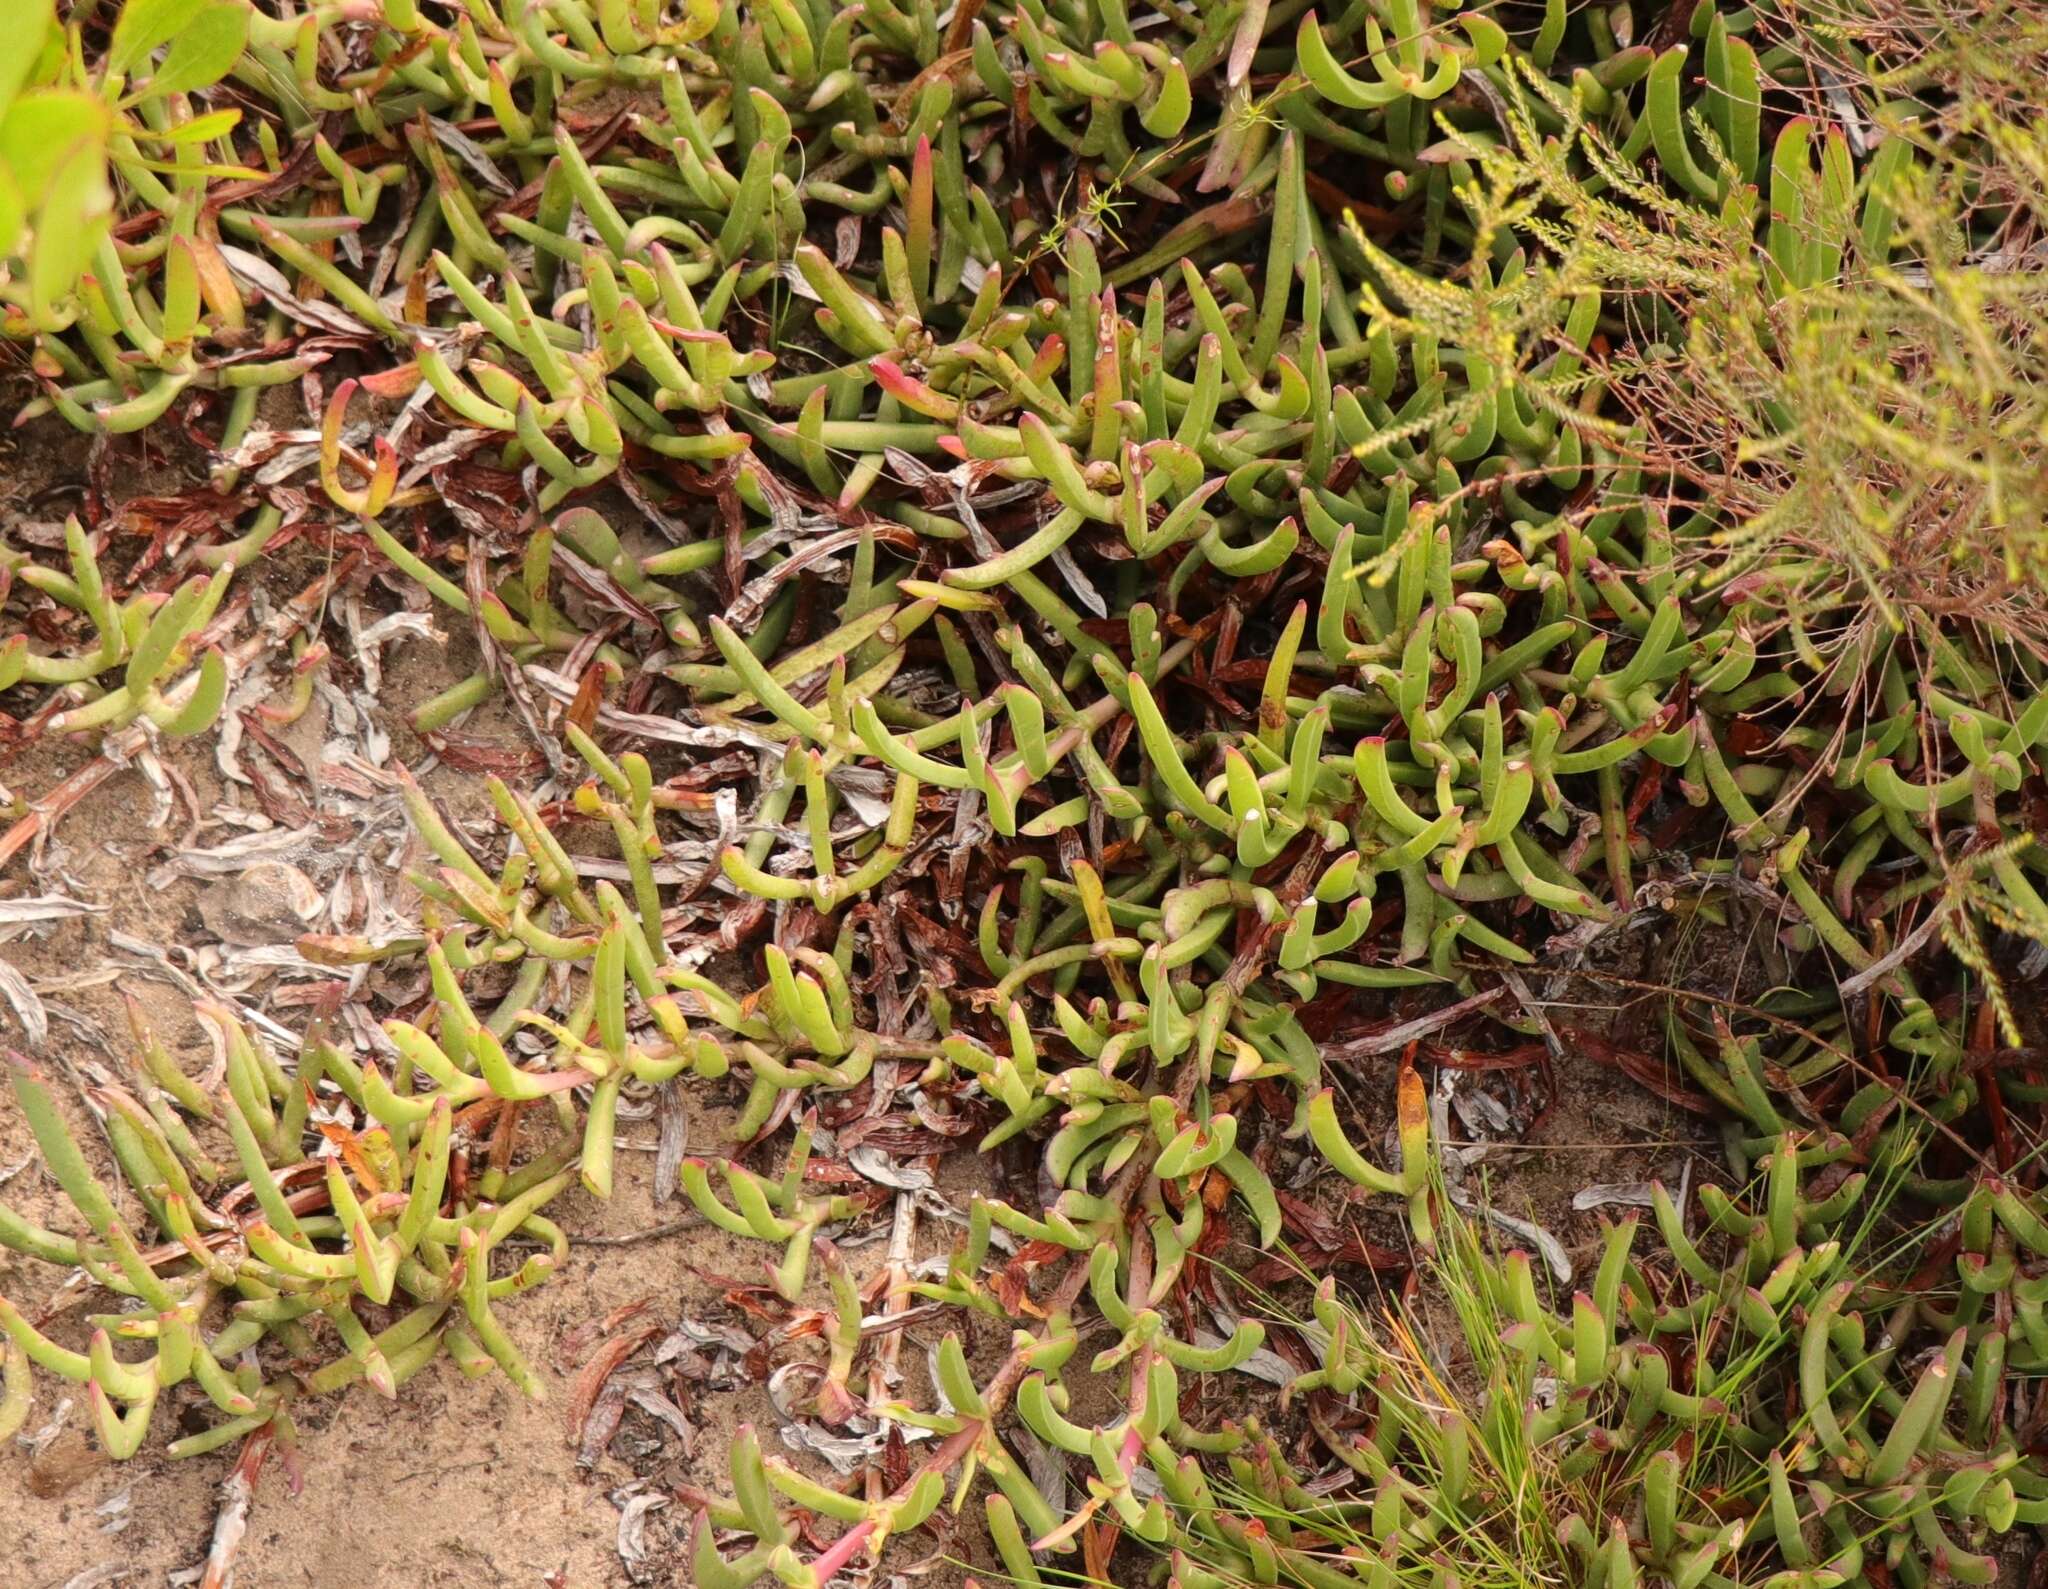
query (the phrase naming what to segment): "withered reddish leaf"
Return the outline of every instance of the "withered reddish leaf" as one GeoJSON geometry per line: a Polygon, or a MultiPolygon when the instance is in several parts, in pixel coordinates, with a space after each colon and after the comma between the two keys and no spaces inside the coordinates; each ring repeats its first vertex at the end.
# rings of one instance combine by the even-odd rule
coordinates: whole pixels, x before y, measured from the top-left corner
{"type": "Polygon", "coordinates": [[[1588,1057],[1603,1065],[1619,1070],[1670,1104],[1710,1119],[1720,1112],[1711,1099],[1675,1080],[1668,1066],[1662,1061],[1640,1051],[1617,1044],[1596,1034],[1568,1028],[1563,1034],[1588,1057]]]}
{"type": "Polygon", "coordinates": [[[565,1407],[565,1427],[569,1443],[580,1449],[583,1444],[586,1424],[607,1381],[632,1354],[664,1332],[659,1324],[640,1324],[611,1336],[600,1344],[572,1379],[565,1407]]]}

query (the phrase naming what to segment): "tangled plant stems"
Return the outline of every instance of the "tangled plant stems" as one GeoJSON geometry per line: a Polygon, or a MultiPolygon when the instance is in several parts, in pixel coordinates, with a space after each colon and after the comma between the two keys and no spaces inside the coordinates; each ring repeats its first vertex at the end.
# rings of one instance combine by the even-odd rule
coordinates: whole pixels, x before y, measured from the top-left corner
{"type": "MultiPolygon", "coordinates": [[[[553,802],[491,781],[509,853],[493,870],[414,787],[416,932],[303,942],[318,963],[424,962],[432,1003],[361,1057],[316,1034],[288,1071],[219,1011],[228,1092],[211,1097],[142,1034],[139,1088],[88,1097],[157,1247],[132,1235],[31,1064],[13,1086],[81,1232],[0,1223],[0,1238],[124,1298],[78,1353],[8,1308],[7,1417],[25,1414],[24,1359],[87,1385],[107,1448],[132,1453],[159,1398],[190,1379],[226,1417],[199,1444],[289,1436],[292,1397],[362,1379],[387,1392],[438,1354],[538,1389],[493,1312],[560,1257],[543,1206],[568,1183],[609,1194],[621,1097],[682,1078],[737,1090],[736,1151],[680,1169],[704,1219],[766,1245],[772,1291],[794,1300],[818,1258],[833,1297],[816,1416],[881,1415],[932,1436],[895,1492],[850,1494],[737,1441],[733,1500],[695,1495],[694,1582],[822,1585],[990,1478],[989,1535],[1011,1577],[1136,1539],[1183,1585],[1465,1580],[1499,1561],[1502,1476],[1541,1469],[1585,1499],[1546,1518],[1544,1560],[1590,1585],[1983,1581],[1985,1537],[2036,1515],[2048,1484],[2010,1429],[2007,1374],[2048,1352],[2034,1259],[2048,1251],[2031,1150],[2042,1083],[1991,1057],[2028,1037],[2005,980],[2048,923],[2033,814],[2048,707],[2037,610],[2041,141],[2005,113],[1977,55],[1853,14],[1811,38],[1780,8],[1521,8],[1440,17],[1411,0],[1346,5],[588,0],[136,0],[27,12],[31,39],[0,76],[0,320],[44,414],[101,437],[171,426],[208,448],[224,532],[121,569],[109,524],[67,527],[68,570],[5,553],[8,599],[33,619],[0,645],[0,688],[36,700],[27,734],[101,735],[103,764],[208,725],[271,640],[228,644],[255,574],[297,537],[345,550],[319,590],[374,565],[468,625],[478,670],[413,714],[429,746],[501,692],[557,777],[553,802]],[[1432,1187],[1426,1079],[1404,1038],[1331,1042],[1380,1005],[1398,1034],[1469,1020],[1555,1042],[1512,968],[1563,966],[1643,915],[1681,848],[1702,915],[1763,895],[1790,976],[1764,1012],[1805,1034],[1767,1061],[1755,1033],[1670,1034],[1750,1193],[1657,1204],[1659,1253],[1614,1230],[1591,1291],[1553,1308],[1520,1257],[1486,1258],[1432,1187]],[[863,1299],[828,1240],[879,1197],[815,1160],[834,1120],[909,1087],[951,1134],[1035,1159],[1043,1197],[976,1196],[958,1253],[905,1286],[936,1305],[1037,1322],[984,1377],[951,1333],[935,1355],[940,1410],[874,1405],[855,1388],[863,1299]],[[1287,1173],[1326,1169],[1388,1207],[1459,1298],[1483,1401],[1319,1291],[1299,1397],[1313,1442],[1196,1420],[1191,1386],[1252,1361],[1269,1327],[1226,1306],[1218,1254],[1288,1234],[1287,1173]],[[1956,1224],[1913,1274],[1863,1255],[1858,1194],[1874,1184],[1956,1224]],[[1390,1152],[1364,1147],[1330,1055],[1400,1054],[1390,1152]],[[1086,1335],[1125,1391],[1120,1421],[1083,1424],[1061,1375],[1086,1335]],[[2014,623],[1907,596],[1903,568],[1992,592],[2014,623]],[[1077,1503],[1055,1505],[1018,1452],[1020,1427],[1080,1477],[1077,1503]],[[472,1163],[479,1137],[535,1116],[556,1129],[472,1163]],[[304,400],[304,431],[257,424],[269,387],[304,400]],[[711,950],[747,948],[736,989],[700,969],[711,950]],[[602,867],[555,830],[609,828],[602,867]],[[316,1152],[313,1103],[353,1122],[316,1152]],[[779,1169],[743,1162],[788,1126],[779,1169]]],[[[301,705],[326,657],[311,634],[290,675],[301,705]]],[[[0,841],[3,858],[56,821],[54,799],[0,841]]]]}

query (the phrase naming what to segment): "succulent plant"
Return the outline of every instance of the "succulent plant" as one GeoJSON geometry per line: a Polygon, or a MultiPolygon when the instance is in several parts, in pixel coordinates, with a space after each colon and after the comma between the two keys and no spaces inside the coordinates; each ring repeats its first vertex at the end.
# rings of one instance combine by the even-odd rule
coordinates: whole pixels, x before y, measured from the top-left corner
{"type": "MultiPolygon", "coordinates": [[[[199,1006],[225,1053],[225,1083],[218,1095],[205,1092],[178,1066],[133,1007],[134,1085],[93,1088],[88,1101],[148,1229],[136,1225],[92,1168],[43,1070],[17,1054],[8,1059],[12,1096],[32,1130],[44,1164],[84,1226],[75,1233],[50,1232],[0,1208],[0,1242],[41,1261],[80,1268],[121,1306],[93,1318],[86,1352],[55,1342],[12,1303],[0,1298],[0,1327],[26,1362],[85,1387],[100,1442],[112,1457],[136,1453],[161,1400],[189,1381],[226,1417],[170,1445],[173,1456],[210,1451],[262,1427],[289,1439],[296,1397],[338,1391],[361,1379],[386,1397],[445,1350],[472,1377],[501,1369],[524,1394],[541,1395],[540,1382],[498,1322],[494,1303],[544,1281],[561,1260],[567,1241],[541,1211],[571,1178],[542,1157],[511,1171],[493,1167],[471,1177],[466,1167],[479,1104],[493,1114],[529,1086],[456,993],[440,1010],[443,1034],[465,1057],[458,1067],[420,1030],[393,1021],[389,1035],[403,1057],[390,1080],[316,1033],[287,1073],[226,1005],[199,1006]],[[338,1093],[360,1125],[312,1127],[310,1109],[325,1088],[338,1093]],[[529,1250],[515,1268],[494,1277],[492,1260],[515,1241],[529,1250]],[[224,1132],[234,1161],[218,1163],[200,1141],[224,1132]],[[473,1073],[493,1051],[506,1092],[473,1073]],[[447,1065],[446,1086],[422,1095],[414,1080],[443,1079],[434,1064],[447,1065]],[[265,1351],[274,1344],[292,1365],[281,1375],[265,1351]]],[[[19,1420],[27,1400],[9,1356],[10,1415],[19,1420]]]]}
{"type": "Polygon", "coordinates": [[[0,68],[0,324],[38,383],[27,407],[100,436],[175,424],[204,441],[233,520],[156,591],[109,580],[105,528],[67,527],[68,573],[9,552],[0,566],[42,620],[0,644],[0,687],[74,692],[40,729],[190,734],[213,723],[230,683],[215,613],[319,486],[321,534],[411,581],[474,635],[477,670],[413,714],[427,743],[502,688],[559,775],[553,802],[492,780],[508,855],[494,870],[413,785],[418,931],[301,944],[320,963],[425,962],[432,1018],[387,1024],[390,1069],[316,1038],[290,1075],[221,1011],[228,1094],[201,1093],[145,1034],[138,1086],[91,1097],[122,1178],[165,1245],[140,1247],[31,1068],[13,1084],[82,1232],[0,1223],[0,1241],[85,1272],[124,1302],[79,1354],[10,1310],[0,1427],[24,1415],[27,1361],[87,1384],[107,1448],[132,1453],[161,1394],[192,1378],[227,1419],[180,1450],[288,1426],[293,1396],[365,1379],[387,1392],[437,1354],[537,1389],[492,1312],[560,1255],[544,1204],[571,1181],[610,1193],[621,1096],[676,1079],[734,1089],[736,1156],[685,1160],[681,1185],[709,1223],[762,1242],[773,1291],[794,1300],[818,1265],[832,1294],[820,1417],[852,1416],[862,1305],[830,1238],[872,1205],[809,1173],[835,1096],[913,1081],[985,1151],[1034,1155],[1044,1198],[977,1197],[951,1263],[913,1282],[928,1301],[1037,1325],[978,1383],[955,1333],[939,1348],[926,1456],[893,1495],[850,1497],[737,1440],[733,1498],[696,1519],[696,1582],[823,1584],[989,1474],[989,1537],[1022,1582],[1097,1524],[1164,1550],[1177,1583],[1389,1583],[1486,1530],[1488,1450],[1642,1481],[1626,1506],[1550,1519],[1560,1577],[1705,1585],[1982,1575],[1978,1545],[2048,1496],[1999,1415],[2000,1378],[2048,1352],[2048,1221],[2003,1141],[1995,1177],[1961,1158],[2035,1082],[1989,1074],[1953,1003],[1974,978],[2009,1044],[2024,1035],[2001,978],[2048,922],[2030,813],[2045,654],[1917,609],[1904,642],[1856,619],[1918,486],[1977,525],[2038,510],[2029,355],[1990,345],[1969,305],[2037,325],[2035,288],[1991,286],[1981,251],[2041,209],[1948,163],[1994,146],[2024,175],[2032,146],[1988,113],[1925,131],[1887,96],[1919,85],[1843,23],[1818,74],[1780,7],[1700,5],[1638,31],[1629,5],[1441,17],[1416,0],[1306,5],[579,0],[324,0],[281,17],[241,0],[132,0],[112,20],[32,6],[19,69],[0,68]],[[1707,1249],[1665,1198],[1659,1259],[1612,1231],[1592,1291],[1553,1311],[1524,1258],[1486,1259],[1432,1182],[1424,1073],[1388,1034],[1393,1142],[1364,1148],[1335,1031],[1453,990],[1500,1029],[1557,1040],[1538,1012],[1491,998],[1505,968],[1561,962],[1643,907],[1639,884],[1689,831],[1704,879],[1772,896],[1787,947],[1837,967],[1912,1081],[1844,1077],[1842,999],[1772,993],[1797,1042],[1669,1031],[1751,1194],[1702,1189],[1707,1249]],[[1192,1427],[1182,1385],[1249,1362],[1279,1318],[1198,1329],[1191,1299],[1233,1237],[1276,1247],[1288,1224],[1274,1172],[1299,1151],[1396,1211],[1420,1260],[1459,1264],[1501,1355],[1483,1407],[1425,1407],[1375,1331],[1325,1287],[1312,1305],[1324,1352],[1292,1392],[1353,1483],[1335,1490],[1260,1427],[1192,1427]],[[1958,1223],[1954,1297],[1860,1268],[1845,1232],[1873,1183],[1958,1223]],[[721,982],[673,944],[669,911],[711,890],[745,969],[721,982]],[[1087,1331],[1126,1392],[1121,1421],[1084,1426],[1060,1375],[1087,1331]],[[515,1113],[556,1124],[525,1161],[458,1173],[461,1134],[515,1113]],[[1966,411],[1996,435],[1967,460],[1867,411],[1966,411]],[[1853,483],[1779,487],[1767,461],[1837,444],[1858,437],[1853,483]],[[1018,1430],[1088,1471],[1070,1512],[1033,1485],[1018,1430]],[[463,558],[437,543],[452,461],[490,480],[492,512],[459,505],[463,558]],[[707,865],[679,900],[663,867],[676,833],[717,814],[707,865]],[[253,432],[262,391],[298,383],[310,407],[296,444],[253,432]],[[1709,415],[1733,461],[1700,464],[1656,396],[1709,415]],[[1788,554],[1783,533],[1817,503],[1852,555],[1788,554]],[[1846,398],[1804,374],[1838,340],[1869,349],[1846,398]],[[1968,396],[1918,405],[1900,371],[1926,364],[1968,396]],[[1921,306],[1897,344],[1876,330],[1873,291],[1921,306]],[[353,1121],[325,1154],[307,1128],[316,1091],[353,1121]],[[1785,1097],[1815,1084],[1844,1093],[1830,1131],[1785,1097]],[[572,854],[569,823],[609,830],[616,866],[572,854]],[[667,778],[657,744],[733,758],[667,778]],[[1838,732],[1799,718],[1815,700],[1860,708],[1838,732]],[[518,1236],[544,1249],[493,1277],[492,1249],[518,1236]],[[743,1159],[788,1124],[779,1169],[743,1159]],[[798,1513],[846,1525],[814,1551],[798,1513]]]}
{"type": "MultiPolygon", "coordinates": [[[[1915,1303],[1856,1256],[1871,1227],[1860,1174],[1836,1184],[1841,1149],[1789,1130],[1772,1140],[1759,1180],[1742,1199],[1703,1189],[1711,1231],[1696,1241],[1665,1189],[1656,1188],[1657,1257],[1636,1254],[1637,1220],[1608,1227],[1592,1283],[1560,1315],[1546,1301],[1527,1253],[1490,1254],[1463,1215],[1447,1213],[1437,1276],[1457,1308],[1460,1330],[1450,1337],[1402,1309],[1375,1325],[1323,1282],[1309,1319],[1288,1323],[1321,1359],[1290,1386],[1315,1434],[1313,1468],[1254,1422],[1202,1431],[1181,1421],[1176,1370],[1227,1366],[1228,1348],[1197,1359],[1160,1337],[1119,1423],[1094,1429],[1069,1421],[1060,1370],[1073,1353],[1077,1322],[1056,1311],[978,1388],[950,1336],[937,1361],[949,1412],[936,1418],[892,1409],[946,1436],[946,1443],[886,1502],[855,1501],[802,1480],[743,1438],[731,1458],[738,1505],[707,1508],[697,1519],[698,1579],[740,1585],[770,1572],[786,1583],[823,1584],[854,1552],[926,1512],[983,1466],[997,1483],[986,1504],[991,1539],[1007,1570],[1038,1583],[1046,1553],[1069,1549],[1082,1522],[1099,1515],[1170,1558],[1176,1583],[1266,1581],[1331,1586],[1402,1581],[1418,1574],[1514,1580],[1542,1564],[1601,1581],[1738,1582],[1785,1572],[1844,1582],[1992,1579],[1997,1561],[1973,1547],[2048,1506],[2048,1491],[2000,1415],[2007,1335],[1987,1322],[1918,1318],[1915,1303]],[[994,1430],[1007,1399],[1025,1430],[1088,1470],[1083,1502],[1065,1519],[1026,1481],[994,1430]],[[851,1525],[806,1562],[770,1497],[778,1490],[798,1506],[851,1525]],[[734,1533],[755,1541],[738,1558],[724,1554],[734,1533]]],[[[1137,1320],[1101,1282],[1116,1266],[1102,1247],[1087,1267],[1104,1322],[1125,1335],[1095,1363],[1129,1352],[1137,1320]]]]}
{"type": "Polygon", "coordinates": [[[222,708],[228,684],[228,660],[219,645],[209,645],[188,673],[233,572],[231,563],[209,576],[195,573],[164,600],[141,594],[122,604],[112,597],[91,541],[74,516],[64,528],[71,569],[69,576],[22,559],[0,561],[0,570],[92,624],[97,644],[78,655],[45,655],[31,652],[28,633],[20,630],[0,644],[0,689],[18,684],[70,686],[94,692],[88,702],[50,717],[49,732],[112,731],[141,718],[166,735],[189,736],[210,728],[222,708]],[[118,682],[100,684],[119,668],[118,682]]]}

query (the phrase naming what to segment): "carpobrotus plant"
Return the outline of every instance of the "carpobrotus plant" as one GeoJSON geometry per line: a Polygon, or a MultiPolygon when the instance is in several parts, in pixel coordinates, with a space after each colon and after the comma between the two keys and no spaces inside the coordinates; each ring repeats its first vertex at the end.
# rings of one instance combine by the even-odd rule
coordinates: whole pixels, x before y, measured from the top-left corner
{"type": "Polygon", "coordinates": [[[508,1102],[560,1087],[513,1067],[493,1031],[452,991],[438,1010],[440,1039],[395,1020],[388,1031],[402,1058],[391,1078],[315,1035],[288,1073],[225,1005],[203,1004],[195,1013],[216,1032],[226,1059],[224,1086],[210,1095],[185,1073],[136,1014],[132,1085],[95,1087],[87,1098],[144,1224],[136,1224],[90,1164],[45,1071],[17,1053],[8,1057],[10,1092],[82,1230],[51,1232],[0,1208],[0,1243],[48,1263],[77,1267],[117,1301],[117,1311],[90,1316],[84,1353],[57,1343],[12,1303],[0,1298],[0,1328],[9,1338],[9,1420],[17,1426],[29,1409],[20,1360],[84,1386],[101,1443],[116,1458],[137,1452],[160,1400],[190,1382],[226,1417],[170,1445],[173,1456],[211,1451],[261,1428],[289,1442],[293,1399],[365,1382],[385,1397],[445,1350],[471,1376],[503,1371],[524,1394],[542,1395],[541,1383],[497,1322],[494,1304],[544,1281],[559,1263],[567,1241],[541,1211],[574,1177],[543,1157],[516,1168],[469,1163],[478,1122],[508,1102]],[[309,1111],[329,1088],[357,1113],[358,1128],[312,1124],[309,1111]],[[223,1137],[231,1155],[217,1160],[204,1139],[223,1137]],[[494,1276],[493,1263],[516,1251],[521,1261],[494,1276]]]}
{"type": "MultiPolygon", "coordinates": [[[[93,1386],[108,1445],[131,1450],[155,1395],[191,1376],[243,1427],[286,1417],[292,1387],[395,1381],[439,1350],[530,1384],[489,1309],[545,1256],[493,1277],[491,1247],[538,1234],[554,1189],[611,1190],[621,1096],[676,1080],[735,1089],[736,1153],[684,1162],[679,1181],[705,1220],[764,1243],[773,1292],[794,1299],[820,1263],[833,1294],[821,1417],[855,1411],[862,1298],[821,1236],[861,1218],[874,1198],[820,1177],[821,1116],[886,1084],[985,1153],[1035,1154],[1040,1196],[980,1195],[955,1257],[902,1289],[993,1317],[1042,1316],[989,1375],[942,1345],[926,1453],[893,1496],[844,1495],[739,1442],[735,1500],[701,1507],[697,1582],[823,1584],[986,1472],[991,1536],[1011,1573],[1105,1528],[1177,1552],[1183,1583],[1403,1577],[1472,1520],[1447,1434],[1336,1345],[1297,1394],[1377,1420],[1371,1441],[1324,1440],[1369,1485],[1333,1499],[1260,1434],[1185,1418],[1184,1384],[1250,1363],[1268,1326],[1222,1309],[1214,1259],[1236,1240],[1274,1247],[1319,1167],[1383,1204],[1419,1257],[1450,1239],[1430,1178],[1425,1037],[1467,1019],[1551,1048],[1558,1036],[1515,968],[1565,966],[1675,890],[1770,901],[1781,950],[1844,977],[1869,1039],[1917,1069],[1851,1094],[1838,1133],[1777,1101],[1839,1056],[1672,1040],[1763,1185],[1754,1204],[1701,1194],[1731,1253],[1707,1258],[1672,1209],[1658,1259],[1616,1234],[1585,1304],[1554,1313],[1512,1259],[1473,1283],[1515,1325],[1484,1416],[1574,1469],[1640,1473],[1645,1505],[1556,1530],[1564,1573],[1708,1584],[1764,1558],[1801,1580],[1980,1571],[1977,1540],[2039,1499],[1990,1402],[1947,1416],[1956,1375],[1993,1402],[2010,1319],[2029,1330],[2032,1193],[1964,1171],[1980,1091],[1959,1004],[2048,921],[2028,811],[2047,712],[2040,655],[1942,612],[1921,627],[1931,661],[1871,641],[1821,650],[1806,575],[1737,523],[1644,398],[1643,378],[1704,324],[1750,337],[1744,462],[1802,434],[1770,386],[1801,348],[1794,318],[1844,280],[1913,281],[1904,203],[1954,149],[1844,81],[1817,125],[1787,14],[1703,3],[1642,27],[1627,5],[1436,15],[1420,4],[823,3],[141,0],[55,22],[0,106],[5,328],[34,385],[26,407],[102,437],[173,424],[209,448],[221,519],[171,570],[114,568],[106,525],[68,535],[69,571],[9,557],[38,633],[0,649],[8,687],[73,692],[36,732],[201,730],[224,693],[213,629],[290,536],[408,579],[475,644],[475,672],[413,714],[426,743],[501,692],[555,775],[551,792],[491,783],[508,855],[493,865],[408,789],[423,850],[417,932],[303,943],[324,964],[424,961],[433,1018],[388,1026],[388,1066],[311,1042],[291,1075],[228,1035],[230,1097],[97,1098],[117,1164],[166,1247],[131,1239],[34,1075],[18,1091],[84,1230],[17,1240],[134,1301],[82,1355],[8,1317],[22,1351],[93,1386]],[[1929,1367],[1870,1345],[1876,1285],[1830,1247],[1859,1172],[1962,1210],[1965,1298],[1929,1367]],[[528,1109],[559,1127],[525,1162],[456,1175],[464,1125],[528,1109]],[[1121,1422],[1081,1423],[1060,1376],[1087,1332],[1127,1396],[1121,1422]],[[1707,1425],[1730,1454],[1709,1522],[1669,1459],[1707,1425]],[[1086,1477],[1074,1508],[1047,1500],[1011,1440],[1020,1425],[1086,1477]],[[226,1128],[258,1213],[220,1206],[195,1127],[226,1128]],[[1383,1149],[1337,1089],[1386,1060],[1393,1130],[1383,1149]],[[1798,715],[1827,692],[1885,705],[1830,738],[1798,715]],[[315,1092],[352,1116],[339,1159],[308,1155],[315,1092]],[[261,389],[300,386],[301,432],[256,427],[261,389]],[[81,130],[59,160],[24,155],[28,136],[69,114],[81,130]],[[610,832],[602,868],[564,838],[577,822],[610,832]],[[847,1525],[814,1552],[797,1511],[847,1525]]],[[[1949,292],[2027,208],[2011,197],[1958,209],[1949,292]]]]}

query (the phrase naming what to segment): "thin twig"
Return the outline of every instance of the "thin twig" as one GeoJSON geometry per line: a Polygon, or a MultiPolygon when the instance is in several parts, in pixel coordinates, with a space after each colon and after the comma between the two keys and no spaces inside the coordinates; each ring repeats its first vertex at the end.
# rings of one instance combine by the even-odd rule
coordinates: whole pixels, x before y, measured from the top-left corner
{"type": "Polygon", "coordinates": [[[272,1429],[267,1425],[250,1434],[233,1469],[221,1485],[221,1503],[198,1589],[232,1589],[236,1558],[247,1529],[255,1487],[272,1440],[272,1429]]]}
{"type": "Polygon", "coordinates": [[[1855,997],[1875,985],[1922,947],[1938,928],[1948,912],[1945,905],[1930,912],[1922,922],[1892,949],[1861,971],[1841,982],[1838,992],[1845,1001],[1855,997]]]}
{"type": "Polygon", "coordinates": [[[682,1215],[675,1219],[640,1231],[608,1236],[573,1234],[569,1239],[573,1247],[625,1247],[663,1239],[702,1226],[705,1222],[703,1215],[692,1212],[682,1215]]]}
{"type": "Polygon", "coordinates": [[[1501,986],[1495,986],[1444,1008],[1368,1037],[1323,1047],[1326,1060],[1353,1061],[1396,1052],[1414,1040],[1431,1034],[1500,999],[1507,990],[1501,986]]]}

